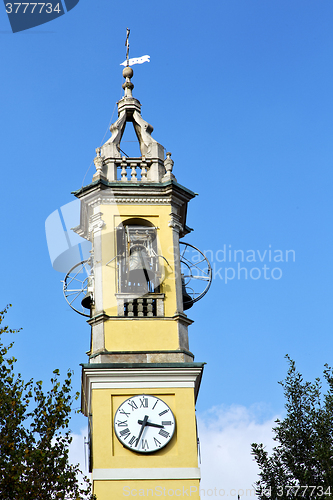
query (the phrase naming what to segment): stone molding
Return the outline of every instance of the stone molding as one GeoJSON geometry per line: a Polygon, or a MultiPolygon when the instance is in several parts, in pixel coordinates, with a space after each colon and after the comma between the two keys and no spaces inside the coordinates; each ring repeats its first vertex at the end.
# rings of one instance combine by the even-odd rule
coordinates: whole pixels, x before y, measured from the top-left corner
{"type": "Polygon", "coordinates": [[[143,204],[171,204],[171,198],[153,198],[155,197],[150,198],[128,197],[119,198],[117,197],[104,197],[94,200],[90,205],[90,207],[95,207],[101,204],[107,204],[114,205],[122,203],[126,203],[134,204],[132,203],[143,204]]]}
{"type": "MultiPolygon", "coordinates": [[[[103,354],[110,355],[117,354],[115,355],[126,354],[151,354],[178,353],[185,354],[190,357],[194,359],[194,355],[190,351],[182,350],[169,350],[161,351],[163,350],[143,351],[109,351],[105,350],[104,349],[103,354]]],[[[100,355],[100,353],[95,353],[91,355],[90,354],[90,362],[92,362],[91,359],[92,359],[100,355]]]]}
{"type": "Polygon", "coordinates": [[[104,311],[99,314],[90,318],[91,319],[87,320],[87,323],[92,326],[95,325],[102,323],[103,323],[109,319],[109,316],[105,314],[105,312],[104,311]]]}
{"type": "Polygon", "coordinates": [[[123,480],[200,480],[201,477],[200,468],[191,467],[189,468],[181,467],[179,468],[137,468],[133,469],[127,468],[93,469],[92,475],[94,481],[123,480]]]}
{"type": "MultiPolygon", "coordinates": [[[[156,317],[136,317],[114,316],[110,316],[103,312],[104,315],[102,320],[99,320],[100,315],[97,317],[93,317],[86,321],[90,324],[94,324],[95,320],[102,321],[147,321],[152,321],[152,320],[156,322],[156,317]]],[[[185,313],[178,313],[173,316],[158,317],[158,321],[176,321],[187,326],[192,324],[195,322],[187,317],[185,313]]]]}
{"type": "Polygon", "coordinates": [[[98,213],[91,215],[89,219],[89,233],[96,232],[100,230],[105,226],[105,222],[102,219],[103,212],[99,212],[98,213]]]}
{"type": "Polygon", "coordinates": [[[101,352],[94,352],[90,357],[89,361],[91,364],[102,363],[193,363],[194,359],[194,355],[186,350],[170,351],[126,351],[105,351],[101,352]]]}
{"type": "Polygon", "coordinates": [[[181,216],[175,213],[170,213],[170,217],[171,217],[168,223],[168,226],[173,228],[173,229],[179,233],[183,231],[183,227],[180,221],[181,221],[181,216]]]}
{"type": "Polygon", "coordinates": [[[148,389],[175,388],[192,388],[197,396],[203,371],[203,363],[192,363],[184,364],[180,363],[152,364],[152,367],[145,363],[142,364],[128,363],[115,364],[110,364],[95,363],[82,365],[82,411],[87,417],[91,409],[91,404],[92,390],[97,389],[132,389],[135,391],[148,389]]]}

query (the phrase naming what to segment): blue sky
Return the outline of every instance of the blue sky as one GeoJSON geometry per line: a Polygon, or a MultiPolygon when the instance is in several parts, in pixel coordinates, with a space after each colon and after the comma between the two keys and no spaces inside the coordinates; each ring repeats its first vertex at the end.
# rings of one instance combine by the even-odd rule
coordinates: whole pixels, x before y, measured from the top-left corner
{"type": "MultiPolygon", "coordinates": [[[[186,241],[212,254],[215,276],[210,292],[188,312],[195,323],[190,328],[190,346],[198,361],[207,362],[198,403],[199,414],[221,405],[261,406],[257,418],[268,419],[283,411],[283,394],[277,382],[285,376],[287,365],[283,355],[288,353],[309,380],[321,374],[324,363],[333,364],[332,309],[332,254],[333,64],[332,1],[297,0],[159,1],[82,0],[67,14],[43,26],[12,35],[4,7],[0,11],[1,64],[1,141],[2,271],[1,304],[13,303],[7,322],[24,330],[16,336],[15,352],[23,377],[48,380],[54,368],[74,368],[76,389],[81,388],[79,363],[86,362],[85,352],[89,349],[89,327],[83,318],[71,311],[62,297],[61,274],[52,269],[46,243],[44,226],[47,216],[73,199],[71,192],[90,182],[94,171],[93,165],[83,179],[108,127],[117,100],[121,97],[121,62],[125,59],[126,26],[131,28],[131,58],[149,53],[152,62],[134,66],[134,94],[142,103],[142,117],[154,126],[153,136],[172,154],[177,181],[200,194],[189,204],[188,225],[195,229],[186,241]],[[281,279],[236,279],[224,282],[225,267],[237,269],[237,262],[219,262],[222,248],[260,251],[295,250],[295,262],[243,262],[249,273],[253,267],[278,267],[282,273],[281,279]]],[[[71,426],[76,433],[84,424],[84,417],[75,416],[71,426]]]]}

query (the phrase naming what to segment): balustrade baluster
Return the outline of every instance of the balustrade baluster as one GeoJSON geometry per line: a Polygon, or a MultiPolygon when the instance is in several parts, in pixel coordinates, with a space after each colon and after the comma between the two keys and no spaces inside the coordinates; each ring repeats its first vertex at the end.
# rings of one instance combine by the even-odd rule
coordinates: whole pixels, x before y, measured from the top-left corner
{"type": "Polygon", "coordinates": [[[142,161],[140,165],[141,169],[141,180],[142,182],[146,182],[147,180],[147,171],[146,166],[147,168],[147,163],[144,161],[142,161]]]}
{"type": "Polygon", "coordinates": [[[135,316],[134,315],[134,300],[129,300],[127,304],[127,315],[131,317],[135,316]]]}
{"type": "Polygon", "coordinates": [[[132,163],[131,170],[131,181],[133,182],[137,182],[138,180],[137,178],[137,174],[136,169],[137,165],[136,163],[132,163]]]}
{"type": "Polygon", "coordinates": [[[138,315],[139,317],[143,317],[144,315],[144,308],[143,304],[144,300],[145,299],[139,298],[137,300],[137,305],[138,315]]]}
{"type": "Polygon", "coordinates": [[[147,315],[148,317],[152,317],[153,315],[153,299],[148,299],[150,298],[146,299],[147,301],[147,315]]]}
{"type": "Polygon", "coordinates": [[[121,167],[122,167],[121,174],[121,181],[125,181],[126,182],[128,181],[127,176],[127,169],[126,171],[127,165],[126,158],[124,157],[122,158],[121,167]]]}

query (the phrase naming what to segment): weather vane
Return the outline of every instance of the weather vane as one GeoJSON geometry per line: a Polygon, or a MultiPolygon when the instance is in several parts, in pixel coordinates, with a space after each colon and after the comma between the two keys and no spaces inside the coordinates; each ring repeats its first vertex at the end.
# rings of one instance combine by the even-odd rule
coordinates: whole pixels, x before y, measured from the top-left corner
{"type": "Polygon", "coordinates": [[[150,57],[149,55],[145,55],[137,58],[133,58],[129,59],[129,40],[130,30],[128,27],[126,30],[126,39],[125,43],[126,49],[126,60],[119,65],[128,66],[126,67],[136,64],[141,64],[145,62],[150,62],[150,57]]]}
{"type": "Polygon", "coordinates": [[[126,48],[126,66],[129,66],[129,40],[130,30],[131,29],[127,28],[126,36],[126,40],[125,44],[126,48]]]}

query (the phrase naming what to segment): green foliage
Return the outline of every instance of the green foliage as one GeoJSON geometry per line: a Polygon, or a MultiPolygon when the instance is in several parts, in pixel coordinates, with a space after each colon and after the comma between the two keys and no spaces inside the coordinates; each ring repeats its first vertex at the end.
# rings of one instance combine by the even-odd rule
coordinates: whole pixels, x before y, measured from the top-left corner
{"type": "Polygon", "coordinates": [[[326,365],[323,373],[327,388],[325,393],[322,392],[322,384],[319,378],[312,382],[304,381],[302,375],[296,370],[295,362],[288,357],[289,369],[285,380],[280,383],[284,389],[286,416],[283,420],[277,420],[273,438],[277,444],[270,457],[263,444],[252,444],[252,454],[260,469],[259,479],[256,483],[257,494],[260,499],[270,498],[287,500],[298,498],[312,500],[320,498],[324,500],[333,500],[333,374],[332,369],[326,365]]]}
{"type": "Polygon", "coordinates": [[[83,477],[77,465],[69,464],[69,446],[72,439],[68,428],[73,398],[71,394],[71,378],[72,374],[69,370],[63,384],[59,381],[59,371],[55,370],[51,379],[51,389],[44,394],[41,381],[24,382],[20,374],[16,375],[14,371],[16,359],[7,355],[13,345],[13,341],[6,346],[1,337],[18,332],[2,325],[7,308],[0,313],[0,496],[1,500],[48,500],[59,499],[92,500],[91,486],[87,478],[83,477]]]}

